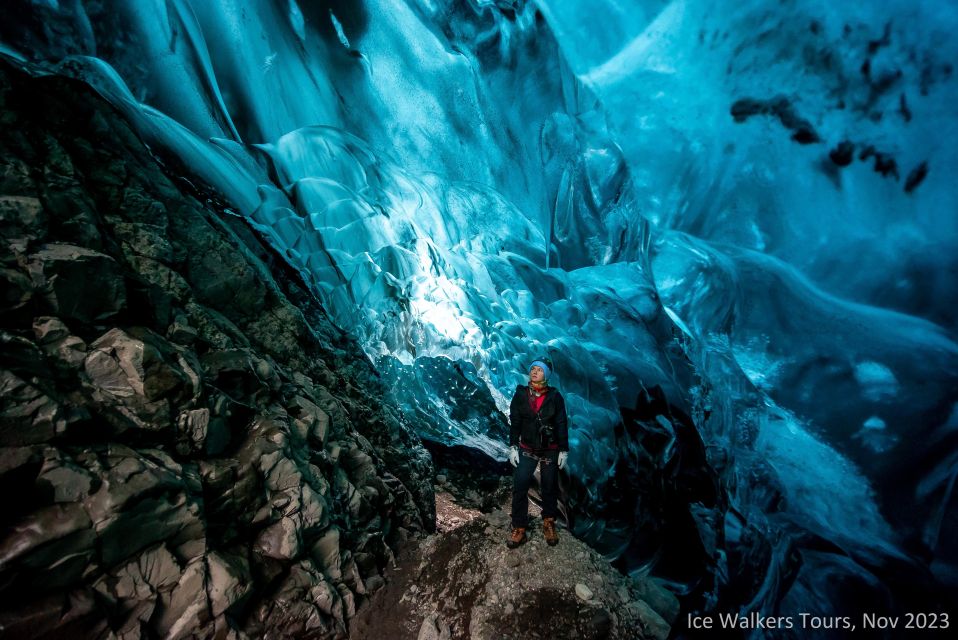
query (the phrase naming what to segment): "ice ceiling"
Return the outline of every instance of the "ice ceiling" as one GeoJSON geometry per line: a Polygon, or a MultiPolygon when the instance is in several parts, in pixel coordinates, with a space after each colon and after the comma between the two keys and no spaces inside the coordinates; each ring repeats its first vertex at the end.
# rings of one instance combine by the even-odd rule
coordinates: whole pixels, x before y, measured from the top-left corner
{"type": "MultiPolygon", "coordinates": [[[[304,276],[339,324],[355,335],[397,388],[396,398],[409,412],[432,416],[419,429],[427,439],[474,447],[503,459],[506,442],[481,414],[460,409],[471,402],[467,389],[486,388],[502,409],[533,355],[550,354],[572,418],[570,469],[586,488],[585,502],[602,503],[622,460],[621,411],[657,385],[675,408],[691,417],[729,496],[723,522],[696,523],[719,532],[729,549],[747,547],[753,530],[770,549],[749,595],[757,606],[802,606],[823,595],[829,574],[879,582],[877,567],[909,566],[953,585],[958,581],[953,488],[958,467],[958,287],[958,227],[956,79],[958,8],[947,2],[677,1],[500,1],[108,0],[99,2],[19,0],[0,29],[3,55],[38,73],[66,74],[87,81],[121,110],[152,149],[180,161],[223,194],[235,214],[247,217],[304,276]],[[796,546],[805,549],[803,568],[786,580],[782,568],[796,546]]],[[[599,518],[581,520],[578,533],[620,554],[629,536],[599,518]]],[[[732,560],[716,548],[714,572],[720,577],[732,560]]]]}

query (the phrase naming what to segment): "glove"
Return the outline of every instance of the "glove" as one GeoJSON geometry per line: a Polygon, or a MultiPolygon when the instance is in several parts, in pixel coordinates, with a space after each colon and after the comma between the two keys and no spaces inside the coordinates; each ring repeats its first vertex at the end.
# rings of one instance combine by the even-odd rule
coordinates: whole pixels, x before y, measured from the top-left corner
{"type": "Polygon", "coordinates": [[[564,469],[568,456],[568,452],[560,452],[558,456],[558,469],[564,469]]]}
{"type": "Polygon", "coordinates": [[[509,453],[509,462],[513,465],[511,466],[517,467],[519,462],[519,454],[518,447],[512,446],[509,453]]]}

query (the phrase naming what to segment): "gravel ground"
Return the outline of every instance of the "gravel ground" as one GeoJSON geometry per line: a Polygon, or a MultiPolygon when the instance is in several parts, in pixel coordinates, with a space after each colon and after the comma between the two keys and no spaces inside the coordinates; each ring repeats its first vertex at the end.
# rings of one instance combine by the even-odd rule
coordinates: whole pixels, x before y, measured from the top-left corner
{"type": "Polygon", "coordinates": [[[544,638],[619,639],[666,638],[679,609],[676,598],[651,579],[635,579],[622,575],[598,554],[560,528],[560,543],[552,548],[544,543],[540,520],[533,520],[528,542],[513,551],[504,546],[509,532],[509,514],[501,508],[485,514],[458,505],[451,493],[437,490],[437,533],[407,547],[386,577],[386,585],[351,622],[350,635],[357,638],[388,637],[422,640],[544,638]]]}

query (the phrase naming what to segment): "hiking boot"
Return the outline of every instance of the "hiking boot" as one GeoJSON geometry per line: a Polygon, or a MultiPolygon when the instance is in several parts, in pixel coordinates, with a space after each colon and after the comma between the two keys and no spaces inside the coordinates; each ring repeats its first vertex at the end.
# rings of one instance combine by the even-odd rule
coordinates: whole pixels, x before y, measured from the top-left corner
{"type": "Polygon", "coordinates": [[[526,529],[521,527],[513,527],[511,535],[507,543],[507,548],[513,549],[526,542],[527,538],[525,533],[526,529]]]}
{"type": "Polygon", "coordinates": [[[549,546],[555,546],[559,540],[556,528],[555,518],[543,518],[543,534],[546,541],[549,546]]]}

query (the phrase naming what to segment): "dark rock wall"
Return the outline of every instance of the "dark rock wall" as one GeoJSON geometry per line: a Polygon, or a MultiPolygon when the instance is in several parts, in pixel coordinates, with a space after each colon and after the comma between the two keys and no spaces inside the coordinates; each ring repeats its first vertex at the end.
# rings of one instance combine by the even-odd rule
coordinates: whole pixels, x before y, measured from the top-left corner
{"type": "Polygon", "coordinates": [[[0,635],[7,637],[261,637],[323,637],[341,635],[355,610],[382,582],[381,574],[404,540],[434,526],[431,460],[396,410],[383,403],[380,379],[354,343],[332,326],[293,273],[264,246],[242,220],[218,211],[176,167],[164,167],[105,102],[83,84],[61,78],[33,77],[0,62],[0,354],[0,495],[0,635]]]}

